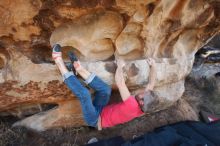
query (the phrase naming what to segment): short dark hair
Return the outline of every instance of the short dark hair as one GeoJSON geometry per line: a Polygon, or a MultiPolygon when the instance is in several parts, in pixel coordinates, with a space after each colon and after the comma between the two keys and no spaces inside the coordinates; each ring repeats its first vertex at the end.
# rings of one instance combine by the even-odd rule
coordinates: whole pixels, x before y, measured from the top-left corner
{"type": "MultiPolygon", "coordinates": [[[[144,96],[143,100],[144,104],[142,105],[139,104],[140,107],[143,112],[150,112],[154,110],[155,110],[155,106],[154,106],[158,101],[157,95],[152,91],[150,89],[149,91],[146,91],[144,92],[144,96]]],[[[137,98],[136,99],[137,101],[137,98]]]]}

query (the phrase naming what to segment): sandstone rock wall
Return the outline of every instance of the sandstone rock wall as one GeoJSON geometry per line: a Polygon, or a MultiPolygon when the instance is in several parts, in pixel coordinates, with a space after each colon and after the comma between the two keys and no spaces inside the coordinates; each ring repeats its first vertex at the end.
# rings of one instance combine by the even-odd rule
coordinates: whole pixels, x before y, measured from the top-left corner
{"type": "Polygon", "coordinates": [[[42,114],[37,114],[16,123],[15,125],[23,125],[38,130],[44,130],[48,128],[60,126],[75,126],[83,124],[80,108],[73,108],[79,106],[79,102],[63,84],[59,73],[51,58],[51,44],[60,43],[63,47],[64,58],[67,62],[66,52],[70,50],[74,51],[83,62],[82,64],[89,70],[94,72],[109,84],[114,87],[114,70],[115,72],[114,56],[124,58],[126,62],[125,75],[127,84],[132,92],[142,87],[147,84],[149,68],[144,58],[151,57],[155,59],[157,65],[156,69],[157,79],[155,92],[159,96],[159,100],[149,112],[152,112],[164,109],[171,105],[179,99],[184,91],[184,80],[191,70],[196,51],[212,36],[219,31],[219,13],[220,3],[217,1],[207,1],[179,0],[175,1],[167,0],[123,0],[71,1],[67,0],[63,1],[34,1],[28,0],[24,2],[19,0],[14,1],[10,0],[0,1],[0,10],[1,14],[0,31],[0,110],[5,114],[10,114],[19,115],[29,109],[22,107],[27,107],[39,105],[43,103],[52,104],[56,103],[58,108],[46,111],[42,114]]]}

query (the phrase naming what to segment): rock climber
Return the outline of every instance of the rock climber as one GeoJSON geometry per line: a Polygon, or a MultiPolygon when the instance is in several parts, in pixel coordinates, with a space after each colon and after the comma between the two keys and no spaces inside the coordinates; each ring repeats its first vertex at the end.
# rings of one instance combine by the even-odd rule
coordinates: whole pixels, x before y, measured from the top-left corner
{"type": "Polygon", "coordinates": [[[68,70],[62,58],[62,54],[61,47],[58,43],[53,46],[52,57],[54,60],[62,75],[64,82],[73,93],[80,101],[84,119],[86,123],[90,126],[98,128],[100,130],[103,128],[112,127],[116,125],[124,123],[129,121],[144,114],[144,113],[149,107],[154,99],[154,94],[152,91],[154,87],[155,83],[156,74],[155,73],[155,61],[152,59],[146,59],[146,66],[148,62],[150,69],[149,78],[149,82],[144,89],[139,90],[135,96],[132,96],[125,83],[125,80],[123,76],[123,68],[125,64],[123,60],[119,59],[117,61],[117,67],[115,75],[115,81],[120,93],[123,102],[107,105],[109,101],[111,94],[111,90],[110,86],[103,81],[97,76],[93,73],[91,73],[82,66],[76,56],[72,52],[70,56],[69,54],[74,70],[84,79],[84,83],[94,90],[94,100],[91,99],[91,95],[88,89],[82,84],[74,73],[68,70]]]}

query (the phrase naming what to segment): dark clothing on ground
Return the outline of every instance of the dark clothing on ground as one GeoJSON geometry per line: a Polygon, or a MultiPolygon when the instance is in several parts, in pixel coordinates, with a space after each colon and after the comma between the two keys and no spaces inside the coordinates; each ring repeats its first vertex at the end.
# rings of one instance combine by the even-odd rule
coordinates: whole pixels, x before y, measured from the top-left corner
{"type": "Polygon", "coordinates": [[[176,124],[170,125],[155,129],[153,132],[147,133],[144,135],[134,139],[126,142],[120,137],[113,138],[106,140],[102,140],[96,143],[88,145],[91,146],[113,146],[111,145],[118,146],[220,146],[220,121],[218,121],[211,123],[207,124],[200,122],[190,121],[186,121],[188,122],[181,122],[176,124]]]}

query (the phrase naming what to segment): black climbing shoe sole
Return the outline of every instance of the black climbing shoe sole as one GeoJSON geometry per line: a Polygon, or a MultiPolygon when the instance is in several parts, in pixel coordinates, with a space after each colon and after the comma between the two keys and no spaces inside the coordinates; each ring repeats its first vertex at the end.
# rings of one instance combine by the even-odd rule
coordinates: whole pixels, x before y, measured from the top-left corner
{"type": "Polygon", "coordinates": [[[61,46],[59,44],[55,44],[53,47],[53,52],[61,52],[61,46]]]}
{"type": "MultiPolygon", "coordinates": [[[[72,64],[75,62],[73,61],[78,61],[78,59],[73,52],[69,51],[71,52],[68,52],[69,59],[70,59],[72,64]]],[[[76,71],[73,65],[72,66],[72,70],[75,75],[77,75],[76,71]]]]}
{"type": "Polygon", "coordinates": [[[65,65],[68,70],[68,71],[72,71],[73,69],[73,64],[70,62],[66,63],[65,64],[65,65]]]}
{"type": "Polygon", "coordinates": [[[78,59],[73,52],[70,51],[69,53],[68,51],[68,55],[72,63],[74,63],[74,61],[78,61],[78,59]]]}

